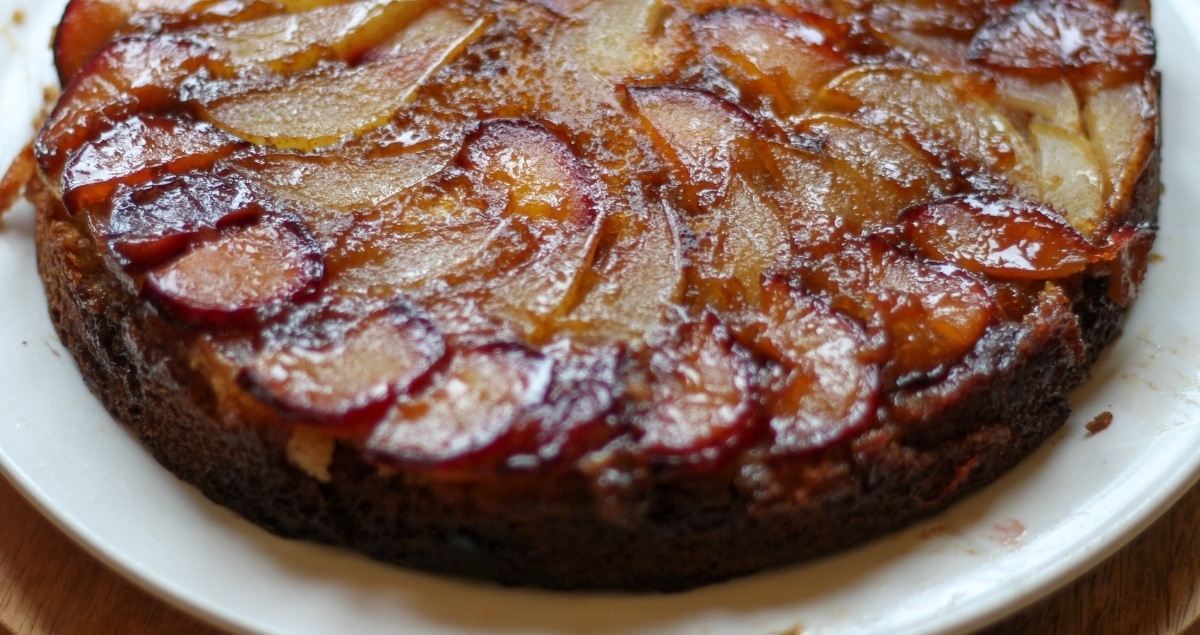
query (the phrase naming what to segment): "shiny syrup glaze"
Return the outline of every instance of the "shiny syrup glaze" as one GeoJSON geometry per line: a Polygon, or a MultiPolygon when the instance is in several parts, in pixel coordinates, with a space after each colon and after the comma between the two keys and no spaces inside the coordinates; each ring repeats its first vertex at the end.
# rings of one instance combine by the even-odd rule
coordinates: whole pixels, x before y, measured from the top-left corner
{"type": "Polygon", "coordinates": [[[1139,271],[1152,233],[1120,217],[1154,144],[1153,38],[1143,16],[1102,2],[795,0],[775,3],[643,0],[441,3],[424,0],[302,1],[72,0],[56,37],[56,60],[66,90],[36,140],[37,161],[71,216],[95,234],[114,270],[219,363],[221,383],[289,419],[357,440],[378,460],[420,469],[478,470],[567,462],[616,451],[653,463],[709,470],[750,449],[783,455],[810,453],[845,441],[888,420],[888,395],[938,383],[992,329],[1019,322],[1046,297],[1062,297],[1087,277],[1113,275],[1113,299],[1129,302],[1137,283],[1113,272],[1139,271]]]}

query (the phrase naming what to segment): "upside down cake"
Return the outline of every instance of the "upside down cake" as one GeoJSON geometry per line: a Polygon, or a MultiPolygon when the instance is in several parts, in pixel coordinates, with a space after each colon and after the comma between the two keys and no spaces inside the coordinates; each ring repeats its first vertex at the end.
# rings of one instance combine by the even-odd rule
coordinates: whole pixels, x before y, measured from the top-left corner
{"type": "Polygon", "coordinates": [[[39,264],[55,325],[93,390],[169,469],[215,500],[279,534],[337,544],[415,568],[556,588],[679,590],[845,548],[929,515],[997,477],[1068,418],[1067,394],[1118,329],[1146,268],[1158,207],[1158,86],[1147,4],[1098,0],[71,0],[53,42],[63,91],[19,167],[31,172],[24,191],[38,209],[39,264]]]}

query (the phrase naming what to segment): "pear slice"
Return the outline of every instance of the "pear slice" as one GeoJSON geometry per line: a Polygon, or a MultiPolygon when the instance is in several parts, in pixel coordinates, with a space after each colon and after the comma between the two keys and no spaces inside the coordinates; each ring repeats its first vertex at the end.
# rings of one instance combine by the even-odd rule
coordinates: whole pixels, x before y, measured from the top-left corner
{"type": "Polygon", "coordinates": [[[852,68],[831,81],[816,97],[819,105],[830,110],[884,120],[902,127],[934,154],[965,163],[962,167],[968,172],[982,168],[1007,179],[1019,193],[1035,198],[1040,189],[1031,148],[1010,120],[984,99],[976,89],[962,83],[955,75],[891,67],[866,65],[852,68]]]}
{"type": "Polygon", "coordinates": [[[1104,180],[1091,143],[1081,136],[1055,125],[1035,120],[1030,124],[1030,134],[1034,149],[1042,188],[1043,200],[1061,212],[1074,227],[1086,236],[1091,236],[1103,219],[1103,202],[1104,180]]]}
{"type": "Polygon", "coordinates": [[[436,48],[353,67],[336,65],[322,68],[310,73],[287,78],[280,86],[253,89],[199,104],[201,115],[219,127],[253,143],[287,149],[311,150],[336,143],[352,135],[364,133],[385,124],[398,109],[411,102],[425,79],[449,60],[449,50],[436,48]]]}
{"type": "Polygon", "coordinates": [[[216,50],[234,66],[241,67],[264,64],[277,73],[295,73],[309,69],[323,59],[354,61],[366,51],[400,31],[430,6],[432,0],[359,0],[354,2],[324,6],[297,13],[284,13],[251,20],[226,22],[203,25],[189,32],[189,37],[216,50]]]}

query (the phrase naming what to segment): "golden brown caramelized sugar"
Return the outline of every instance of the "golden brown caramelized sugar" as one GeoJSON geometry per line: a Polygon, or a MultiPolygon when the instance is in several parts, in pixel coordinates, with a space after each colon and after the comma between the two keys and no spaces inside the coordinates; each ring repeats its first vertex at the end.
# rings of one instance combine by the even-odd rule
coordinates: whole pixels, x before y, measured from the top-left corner
{"type": "Polygon", "coordinates": [[[36,140],[38,164],[75,223],[96,235],[108,262],[195,346],[219,352],[220,382],[291,419],[361,441],[371,455],[393,464],[458,470],[578,459],[621,448],[654,464],[714,468],[747,451],[798,456],[842,443],[891,421],[889,395],[935,385],[971,356],[989,334],[1021,323],[1049,298],[1077,292],[1086,279],[1110,276],[1119,302],[1131,300],[1153,230],[1124,215],[1156,146],[1153,39],[1144,15],[1101,0],[830,1],[580,0],[437,2],[430,0],[72,0],[54,43],[65,92],[36,140]]]}

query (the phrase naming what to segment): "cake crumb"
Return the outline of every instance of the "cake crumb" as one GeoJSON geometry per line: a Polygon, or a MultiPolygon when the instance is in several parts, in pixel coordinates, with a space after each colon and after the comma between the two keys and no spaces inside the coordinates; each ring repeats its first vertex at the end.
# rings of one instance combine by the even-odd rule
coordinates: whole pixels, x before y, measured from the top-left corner
{"type": "Polygon", "coordinates": [[[14,205],[21,194],[25,185],[34,175],[36,167],[36,162],[31,144],[19,154],[0,179],[0,214],[2,214],[14,205]]]}
{"type": "Polygon", "coordinates": [[[25,23],[26,17],[25,12],[21,9],[15,9],[11,17],[12,24],[16,26],[21,26],[25,23]]]}
{"type": "Polygon", "coordinates": [[[324,483],[330,482],[331,476],[328,470],[331,463],[335,445],[334,439],[320,431],[304,427],[297,427],[293,432],[286,447],[288,461],[302,470],[317,481],[324,483]]]}
{"type": "Polygon", "coordinates": [[[1085,428],[1087,431],[1087,436],[1092,436],[1106,429],[1111,425],[1113,418],[1113,414],[1109,411],[1104,411],[1095,416],[1092,420],[1085,424],[1085,428]]]}
{"type": "Polygon", "coordinates": [[[1020,546],[1021,539],[1025,534],[1027,530],[1023,523],[1017,519],[1010,518],[1005,521],[993,524],[990,533],[988,537],[1006,547],[1015,547],[1020,546]]]}

